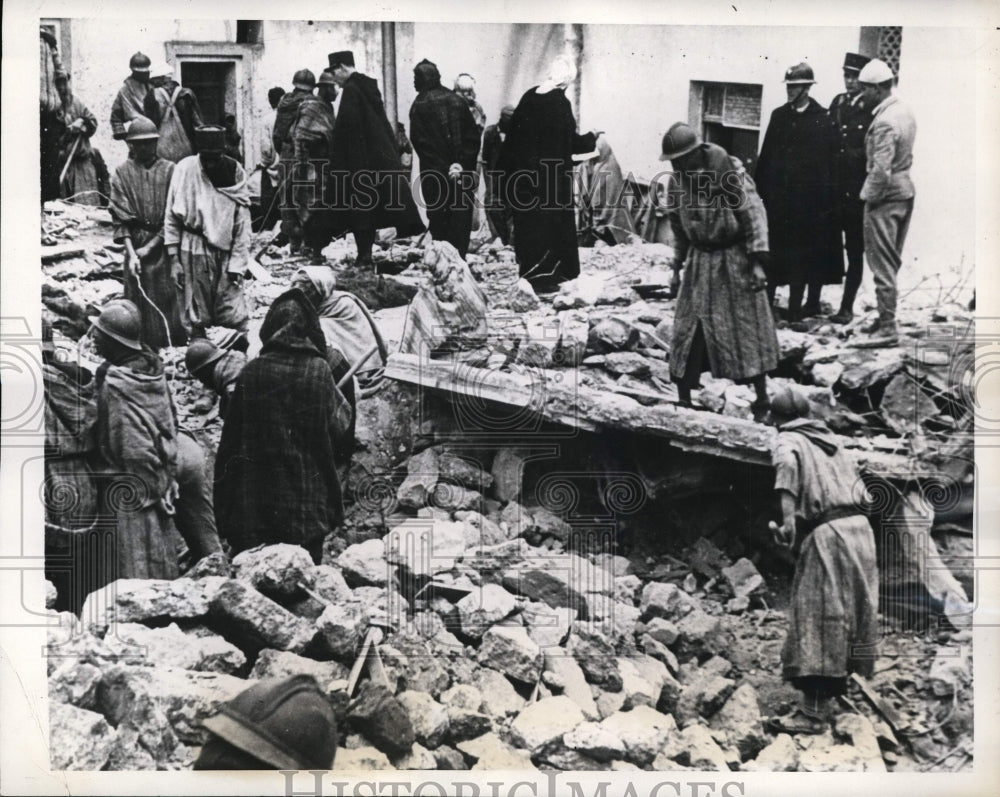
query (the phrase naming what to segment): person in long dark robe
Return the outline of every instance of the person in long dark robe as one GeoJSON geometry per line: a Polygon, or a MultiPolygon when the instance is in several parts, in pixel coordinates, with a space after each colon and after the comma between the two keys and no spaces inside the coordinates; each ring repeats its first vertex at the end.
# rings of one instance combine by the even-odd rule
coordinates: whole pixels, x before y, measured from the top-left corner
{"type": "Polygon", "coordinates": [[[480,146],[480,134],[466,100],[441,85],[440,74],[435,64],[425,59],[414,68],[414,87],[418,93],[410,109],[410,138],[420,160],[421,189],[432,238],[452,244],[463,258],[468,251],[472,227],[476,180],[476,169],[480,146]]]}
{"type": "Polygon", "coordinates": [[[560,283],[578,277],[580,270],[574,209],[572,155],[594,151],[597,137],[592,133],[579,136],[570,101],[565,96],[565,89],[576,77],[576,68],[569,58],[561,57],[555,60],[546,82],[527,91],[520,100],[512,118],[510,132],[505,143],[502,169],[507,176],[505,199],[513,213],[515,253],[521,277],[528,279],[539,293],[555,291],[560,283]]]}
{"type": "Polygon", "coordinates": [[[286,91],[281,87],[272,87],[268,92],[269,111],[265,111],[259,130],[259,152],[260,162],[257,167],[260,173],[260,218],[255,220],[255,230],[271,231],[280,218],[276,193],[280,180],[278,168],[279,154],[274,148],[273,134],[277,115],[277,107],[286,91]]]}
{"type": "Polygon", "coordinates": [[[611,245],[630,243],[637,232],[627,202],[626,185],[618,162],[605,136],[599,133],[597,139],[595,156],[580,165],[582,181],[581,216],[585,222],[580,231],[611,245]]]}
{"type": "Polygon", "coordinates": [[[501,170],[502,149],[505,143],[515,109],[513,105],[506,105],[502,110],[497,124],[486,127],[483,137],[482,154],[482,169],[485,180],[485,208],[488,225],[494,238],[499,237],[504,245],[508,245],[513,237],[513,223],[510,210],[504,202],[504,176],[501,170]]]}
{"type": "Polygon", "coordinates": [[[327,203],[333,211],[333,225],[336,232],[351,230],[357,247],[357,264],[369,264],[377,230],[394,226],[398,239],[422,233],[425,229],[413,199],[407,170],[402,168],[396,133],[388,121],[377,81],[356,71],[353,52],[339,51],[328,55],[329,68],[341,89],[341,98],[334,132],[333,149],[327,203]]]}
{"type": "Polygon", "coordinates": [[[293,76],[293,89],[281,97],[276,107],[272,138],[274,151],[278,160],[276,167],[276,200],[281,221],[281,234],[275,243],[282,245],[287,241],[292,254],[298,254],[303,242],[303,232],[294,200],[293,174],[295,167],[294,143],[291,135],[300,104],[313,95],[316,84],[315,74],[310,69],[300,69],[293,76]]]}
{"type": "Polygon", "coordinates": [[[49,30],[39,27],[39,64],[40,156],[41,203],[58,198],[60,194],[59,177],[61,167],[59,163],[59,145],[65,130],[65,120],[62,113],[62,101],[57,84],[57,76],[64,71],[55,38],[49,30]]]}
{"type": "Polygon", "coordinates": [[[113,103],[110,118],[111,127],[114,139],[121,140],[125,138],[127,123],[141,116],[145,116],[144,100],[149,90],[149,75],[151,64],[149,57],[138,51],[131,57],[129,65],[131,72],[130,76],[125,79],[113,103]]]}
{"type": "Polygon", "coordinates": [[[789,284],[788,320],[793,322],[820,314],[822,285],[839,283],[843,278],[843,255],[839,224],[839,205],[836,194],[836,161],[839,148],[838,132],[824,107],[807,95],[814,81],[811,68],[802,63],[786,71],[788,102],[773,111],[765,135],[755,174],[758,191],[767,209],[771,258],[768,280],[771,296],[778,285],[789,284]],[[809,293],[804,308],[801,300],[808,284],[809,293]]]}
{"type": "Polygon", "coordinates": [[[873,675],[878,637],[878,573],[873,530],[859,506],[855,488],[861,481],[856,465],[824,422],[810,418],[810,403],[797,387],[788,386],[771,400],[771,418],[780,431],[771,457],[775,470],[775,489],[781,501],[782,525],[770,524],[776,542],[797,553],[788,631],[782,653],[783,675],[802,692],[801,705],[788,716],[773,718],[768,724],[774,732],[819,733],[829,729],[831,698],[846,692],[847,676],[854,671],[867,678],[873,675]]]}
{"type": "Polygon", "coordinates": [[[301,290],[291,289],[275,299],[260,329],[261,354],[244,367],[229,405],[216,461],[215,505],[220,532],[236,553],[260,544],[289,543],[303,546],[319,563],[324,539],[339,526],[343,518],[342,489],[336,466],[338,449],[348,445],[352,416],[347,400],[337,388],[326,355],[326,343],[315,311],[301,290]]]}
{"type": "Polygon", "coordinates": [[[158,153],[160,157],[175,163],[195,153],[195,129],[204,123],[197,97],[190,89],[184,88],[173,78],[173,70],[168,64],[150,68],[150,89],[144,100],[145,115],[157,126],[160,136],[158,153]]]}
{"type": "Polygon", "coordinates": [[[662,159],[670,159],[675,173],[669,216],[675,240],[673,269],[684,271],[676,308],[670,346],[670,370],[682,403],[690,405],[691,394],[704,370],[710,370],[713,376],[752,382],[757,396],[751,410],[760,419],[767,410],[766,374],[778,366],[778,342],[765,289],[768,240],[766,214],[752,182],[739,161],[717,145],[701,142],[688,125],[676,123],[664,138],[662,159]]]}
{"type": "Polygon", "coordinates": [[[186,344],[187,333],[181,320],[178,290],[171,277],[169,259],[165,250],[163,228],[168,194],[175,164],[158,156],[158,133],[151,120],[141,119],[133,122],[126,137],[130,150],[130,158],[117,169],[111,181],[111,200],[110,211],[115,224],[113,239],[125,247],[125,296],[139,308],[142,319],[141,341],[155,350],[171,345],[177,346],[186,344]]]}
{"type": "Polygon", "coordinates": [[[140,322],[138,309],[128,300],[116,300],[105,306],[98,317],[91,318],[95,348],[106,361],[98,368],[95,379],[98,415],[95,433],[98,448],[110,482],[105,491],[108,511],[114,515],[116,528],[115,546],[116,578],[171,579],[178,575],[177,547],[180,539],[172,518],[174,501],[177,495],[177,431],[173,408],[162,360],[139,340],[140,322]]]}
{"type": "Polygon", "coordinates": [[[309,95],[299,104],[297,115],[290,132],[293,144],[294,158],[298,170],[295,175],[293,193],[304,244],[314,265],[326,262],[321,251],[331,242],[333,234],[330,210],[325,206],[324,189],[332,156],[332,145],[335,120],[333,104],[337,96],[337,88],[330,73],[324,71],[319,78],[316,95],[309,95]]]}

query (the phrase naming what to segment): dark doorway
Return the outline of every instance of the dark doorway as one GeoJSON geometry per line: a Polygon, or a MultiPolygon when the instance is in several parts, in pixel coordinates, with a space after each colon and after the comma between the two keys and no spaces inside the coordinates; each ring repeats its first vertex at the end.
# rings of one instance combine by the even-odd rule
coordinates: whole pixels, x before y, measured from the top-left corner
{"type": "Polygon", "coordinates": [[[694,81],[692,85],[692,106],[695,128],[700,125],[704,140],[717,144],[742,161],[748,172],[752,174],[756,164],[759,142],[762,87],[755,84],[704,82],[694,81]]]}
{"type": "Polygon", "coordinates": [[[181,65],[181,85],[192,90],[198,100],[205,123],[222,125],[227,114],[236,114],[235,89],[235,63],[231,61],[183,61],[181,65]]]}

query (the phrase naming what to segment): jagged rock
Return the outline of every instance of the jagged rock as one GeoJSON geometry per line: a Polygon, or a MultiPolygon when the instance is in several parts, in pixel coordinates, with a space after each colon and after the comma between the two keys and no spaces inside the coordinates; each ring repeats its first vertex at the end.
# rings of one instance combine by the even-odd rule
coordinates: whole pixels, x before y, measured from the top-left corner
{"type": "Polygon", "coordinates": [[[598,686],[592,687],[596,696],[595,702],[598,713],[598,717],[602,720],[622,710],[625,702],[626,696],[624,691],[612,692],[603,691],[598,686]]]}
{"type": "Polygon", "coordinates": [[[452,570],[463,557],[465,550],[465,529],[462,523],[433,518],[429,521],[419,519],[405,522],[392,529],[384,539],[386,562],[401,566],[413,577],[425,577],[452,570]]]}
{"type": "Polygon", "coordinates": [[[75,615],[70,612],[58,613],[59,625],[49,626],[47,630],[46,665],[48,676],[65,662],[79,663],[86,662],[101,666],[116,659],[115,654],[100,638],[86,631],[75,615]]]}
{"type": "Polygon", "coordinates": [[[534,602],[542,603],[554,608],[568,607],[586,618],[590,616],[585,594],[577,589],[579,579],[574,579],[574,574],[569,568],[551,569],[535,566],[529,565],[510,569],[503,574],[502,581],[505,588],[534,602]]]}
{"type": "Polygon", "coordinates": [[[232,577],[232,565],[225,553],[220,551],[208,555],[199,560],[183,575],[187,578],[198,579],[210,577],[222,577],[228,579],[232,577]]]}
{"type": "Polygon", "coordinates": [[[693,572],[707,579],[717,577],[722,569],[731,563],[727,556],[711,541],[703,537],[699,537],[690,547],[687,552],[686,559],[690,565],[693,572]]]}
{"type": "Polygon", "coordinates": [[[498,449],[491,465],[491,474],[493,478],[492,494],[499,500],[503,502],[514,502],[520,495],[522,486],[523,468],[530,452],[524,449],[514,446],[502,445],[498,449]]]}
{"type": "Polygon", "coordinates": [[[439,481],[435,486],[431,494],[429,501],[434,508],[444,510],[448,512],[478,510],[482,508],[483,500],[481,493],[467,488],[459,484],[455,484],[443,481],[439,481]]]}
{"type": "Polygon", "coordinates": [[[631,564],[630,560],[623,556],[609,553],[600,553],[593,556],[593,561],[596,566],[606,570],[616,579],[630,575],[631,564]]]}
{"type": "Polygon", "coordinates": [[[437,765],[436,759],[432,753],[421,745],[415,742],[408,754],[392,760],[393,767],[398,770],[424,770],[435,769],[437,765]]]}
{"type": "Polygon", "coordinates": [[[720,619],[703,611],[696,609],[679,620],[677,624],[679,635],[676,649],[680,656],[700,656],[708,654],[717,654],[726,649],[726,640],[720,619]]]}
{"type": "Polygon", "coordinates": [[[575,366],[580,364],[584,358],[588,343],[589,333],[589,322],[585,313],[566,309],[558,314],[559,324],[559,339],[557,347],[556,358],[561,366],[575,366]]]}
{"type": "Polygon", "coordinates": [[[342,748],[338,749],[334,761],[334,769],[338,771],[355,771],[360,772],[390,770],[394,769],[388,757],[382,752],[374,747],[365,746],[352,749],[342,748]]]}
{"type": "Polygon", "coordinates": [[[476,548],[482,546],[492,546],[510,539],[508,533],[496,523],[474,510],[463,510],[455,513],[456,520],[464,524],[465,549],[476,548]]]}
{"type": "Polygon", "coordinates": [[[433,448],[429,448],[409,458],[407,462],[407,476],[397,490],[397,499],[400,506],[412,509],[418,509],[427,505],[434,486],[438,483],[440,476],[438,465],[438,452],[433,448]]]}
{"type": "Polygon", "coordinates": [[[675,643],[679,635],[677,627],[672,621],[657,617],[652,617],[645,625],[645,633],[662,644],[668,646],[675,643]]]}
{"type": "Polygon", "coordinates": [[[553,648],[545,651],[543,682],[570,698],[588,720],[595,720],[600,716],[590,688],[580,665],[562,648],[553,648]]]}
{"type": "Polygon", "coordinates": [[[798,764],[799,752],[792,738],[789,734],[782,733],[777,736],[772,743],[763,749],[754,760],[743,764],[742,769],[751,772],[789,772],[798,770],[798,764]]]}
{"type": "Polygon", "coordinates": [[[439,450],[437,460],[439,475],[439,481],[445,481],[459,484],[478,493],[483,493],[493,485],[493,476],[478,465],[448,450],[439,450]]]}
{"type": "Polygon", "coordinates": [[[683,730],[675,740],[671,742],[670,748],[664,752],[679,763],[701,770],[726,772],[730,771],[725,753],[716,743],[708,729],[701,725],[691,725],[683,730]]]}
{"type": "Polygon", "coordinates": [[[430,646],[415,634],[396,634],[391,639],[391,644],[404,658],[400,661],[390,661],[383,653],[383,659],[394,667],[399,677],[402,689],[426,692],[437,698],[451,685],[451,678],[430,646]]]}
{"type": "Polygon", "coordinates": [[[831,735],[828,733],[823,736],[814,738],[809,748],[800,752],[798,770],[806,772],[854,772],[863,770],[865,763],[864,757],[861,751],[851,745],[835,743],[831,735]]]}
{"type": "Polygon", "coordinates": [[[604,354],[623,351],[634,348],[639,339],[639,332],[631,324],[620,318],[612,317],[597,322],[589,331],[588,346],[591,350],[604,354]]]}
{"type": "Polygon", "coordinates": [[[761,715],[756,691],[750,683],[742,683],[732,694],[726,702],[711,719],[710,724],[714,736],[722,747],[735,747],[743,760],[753,758],[767,743],[767,737],[763,731],[761,715]]]}
{"type": "Polygon", "coordinates": [[[719,710],[735,689],[735,681],[714,674],[699,672],[683,689],[677,701],[675,716],[680,726],[685,727],[694,722],[698,716],[709,717],[719,710]]]}
{"type": "Polygon", "coordinates": [[[175,620],[200,618],[208,614],[210,603],[227,580],[220,577],[208,577],[196,580],[185,578],[166,580],[120,579],[90,594],[85,601],[80,618],[102,633],[111,622],[144,622],[167,618],[175,620]]]}
{"type": "Polygon", "coordinates": [[[221,586],[211,601],[210,612],[213,625],[229,639],[244,649],[272,648],[300,653],[309,644],[315,633],[314,628],[308,623],[242,582],[231,580],[221,586]]]}
{"type": "Polygon", "coordinates": [[[285,605],[296,615],[312,620],[318,618],[328,605],[353,600],[354,596],[351,589],[347,584],[340,570],[330,565],[319,565],[313,567],[307,574],[307,578],[312,582],[311,594],[296,600],[285,601],[285,605]]]}
{"type": "Polygon", "coordinates": [[[490,732],[477,738],[461,742],[455,745],[467,758],[475,762],[471,769],[475,771],[490,770],[531,770],[535,769],[527,752],[514,749],[494,733],[490,732]]]}
{"type": "Polygon", "coordinates": [[[448,718],[448,739],[453,744],[478,737],[493,730],[493,723],[490,716],[477,710],[472,710],[459,706],[449,706],[446,710],[448,718]]]}
{"type": "Polygon", "coordinates": [[[368,585],[379,586],[384,586],[391,580],[390,568],[386,560],[386,543],[381,539],[372,539],[349,546],[338,556],[337,562],[348,585],[355,587],[368,585]]]}
{"type": "Polygon", "coordinates": [[[932,692],[939,697],[949,696],[968,684],[971,678],[969,649],[966,645],[962,650],[954,648],[942,648],[937,651],[930,668],[928,679],[932,692]]]}
{"type": "Polygon", "coordinates": [[[517,604],[515,597],[504,588],[494,584],[485,584],[456,603],[463,635],[479,640],[488,629],[514,611],[517,604]]]}
{"type": "Polygon", "coordinates": [[[617,692],[622,690],[622,678],[618,668],[614,647],[606,636],[581,624],[575,624],[567,641],[567,649],[573,656],[582,669],[588,682],[599,685],[608,691],[617,692]]]}
{"type": "Polygon", "coordinates": [[[388,690],[369,681],[365,681],[361,685],[348,710],[349,723],[366,737],[376,747],[391,756],[402,756],[409,752],[415,739],[414,729],[407,709],[388,690]]]}
{"type": "Polygon", "coordinates": [[[360,645],[368,625],[368,613],[365,603],[353,601],[328,606],[315,622],[315,644],[324,653],[334,658],[347,660],[352,659],[357,648],[360,645]]]}
{"type": "Polygon", "coordinates": [[[641,378],[649,375],[650,367],[647,358],[634,352],[619,351],[606,354],[604,366],[607,370],[616,375],[626,375],[641,378]]]}
{"type": "Polygon", "coordinates": [[[819,363],[812,366],[811,373],[813,384],[824,386],[831,387],[837,383],[845,370],[845,366],[841,362],[833,361],[835,362],[819,363]]]}
{"type": "Polygon", "coordinates": [[[722,569],[721,573],[733,594],[737,598],[747,598],[756,591],[765,586],[764,580],[755,566],[749,559],[741,558],[732,565],[722,569]]]}
{"type": "Polygon", "coordinates": [[[643,589],[640,605],[641,619],[647,622],[653,618],[675,619],[697,608],[696,602],[674,584],[667,582],[660,582],[650,581],[643,589]]]}
{"type": "Polygon", "coordinates": [[[318,661],[289,652],[270,649],[265,649],[260,652],[249,676],[252,679],[277,678],[298,674],[307,674],[313,676],[321,689],[325,689],[331,682],[347,678],[349,673],[346,667],[334,661],[318,661]]]}
{"type": "Polygon", "coordinates": [[[622,690],[626,696],[622,708],[627,711],[639,705],[656,707],[660,696],[661,684],[655,684],[643,677],[633,662],[626,658],[618,658],[617,663],[618,669],[622,679],[622,690]]]}
{"type": "Polygon", "coordinates": [[[523,627],[513,627],[495,626],[484,634],[479,651],[478,661],[484,666],[489,667],[505,674],[515,680],[533,685],[537,680],[541,671],[543,658],[540,648],[528,635],[523,627]]]}
{"type": "Polygon", "coordinates": [[[638,576],[627,574],[629,575],[616,576],[614,580],[614,597],[616,601],[631,604],[636,602],[637,597],[641,595],[642,583],[638,576]]]}
{"type": "Polygon", "coordinates": [[[54,584],[50,581],[46,579],[45,582],[45,609],[54,609],[58,597],[58,592],[54,584]]]}
{"type": "Polygon", "coordinates": [[[234,673],[246,664],[246,657],[240,649],[220,636],[210,632],[197,635],[185,634],[174,622],[165,627],[152,628],[136,623],[118,623],[111,626],[104,638],[105,644],[126,663],[150,666],[168,666],[189,670],[234,673]]]}
{"type": "Polygon", "coordinates": [[[438,769],[449,771],[459,771],[468,769],[468,765],[463,754],[453,747],[446,745],[442,745],[433,750],[438,769]]]}
{"type": "Polygon", "coordinates": [[[585,720],[581,711],[569,697],[562,695],[542,699],[524,709],[512,722],[510,727],[511,739],[515,745],[526,749],[533,753],[538,751],[544,746],[562,738],[564,733],[568,733],[585,720]]]}
{"type": "Polygon", "coordinates": [[[516,363],[538,368],[549,368],[555,364],[555,354],[559,339],[558,319],[549,317],[528,316],[524,319],[526,331],[517,354],[516,363]]]}
{"type": "Polygon", "coordinates": [[[508,298],[508,303],[511,310],[516,313],[525,313],[539,308],[540,302],[530,282],[526,279],[520,278],[516,283],[508,298]]]}
{"type": "Polygon", "coordinates": [[[525,701],[517,692],[509,680],[502,674],[486,667],[477,669],[474,679],[474,686],[482,693],[482,703],[481,710],[486,714],[496,720],[515,714],[524,707],[525,701]]]}
{"type": "Polygon", "coordinates": [[[52,771],[95,771],[103,769],[107,765],[118,735],[101,714],[66,703],[53,700],[49,704],[50,750],[50,763],[52,771]]]}
{"type": "Polygon", "coordinates": [[[587,593],[587,603],[591,613],[591,619],[597,622],[600,629],[618,649],[632,647],[633,641],[640,615],[640,610],[631,604],[616,602],[596,593],[587,593]]]}
{"type": "Polygon", "coordinates": [[[483,700],[483,696],[480,690],[468,684],[457,684],[441,694],[441,703],[447,707],[451,707],[473,711],[479,711],[483,700]]]}
{"type": "Polygon", "coordinates": [[[468,551],[463,561],[463,566],[471,571],[482,573],[490,573],[503,572],[524,563],[528,558],[534,555],[534,550],[521,538],[509,540],[493,546],[489,546],[477,551],[468,551]]]}
{"type": "Polygon", "coordinates": [[[714,655],[702,663],[699,668],[701,672],[709,673],[724,677],[728,677],[732,670],[732,665],[728,660],[723,657],[718,655],[714,655]]]}
{"type": "Polygon", "coordinates": [[[398,695],[397,699],[407,711],[414,730],[415,737],[418,742],[428,748],[433,749],[438,747],[447,734],[449,722],[447,709],[438,702],[428,693],[411,690],[405,690],[398,695]]]}
{"type": "Polygon", "coordinates": [[[640,640],[640,644],[643,651],[648,655],[663,663],[675,675],[679,670],[679,664],[675,654],[662,643],[645,633],[640,640]]]}
{"type": "Polygon", "coordinates": [[[598,771],[606,769],[606,764],[598,760],[566,747],[562,743],[556,742],[544,748],[532,758],[542,770],[551,769],[570,772],[591,771],[598,771]]]}
{"type": "Polygon", "coordinates": [[[870,721],[860,714],[845,713],[838,716],[835,725],[835,733],[850,740],[851,744],[860,754],[864,771],[885,772],[886,769],[876,732],[870,721]]]}
{"type": "Polygon", "coordinates": [[[106,718],[121,731],[123,724],[138,730],[143,745],[159,761],[172,750],[177,740],[189,745],[203,745],[207,733],[202,726],[203,720],[217,712],[220,706],[244,690],[248,684],[242,679],[220,673],[197,672],[167,667],[134,667],[116,664],[105,672],[98,690],[98,706],[106,718]]]}
{"type": "Polygon", "coordinates": [[[62,661],[48,677],[48,692],[50,700],[71,704],[79,708],[90,710],[96,706],[97,692],[102,676],[102,670],[92,664],[71,659],[62,661]]]}
{"type": "Polygon", "coordinates": [[[501,527],[506,527],[509,538],[521,537],[536,533],[537,529],[530,511],[513,499],[504,508],[501,513],[500,520],[501,527]]]}
{"type": "Polygon", "coordinates": [[[570,748],[600,761],[608,761],[625,756],[626,752],[625,746],[622,740],[608,729],[595,722],[585,722],[578,725],[563,737],[564,743],[570,748]]]}
{"type": "Polygon", "coordinates": [[[647,706],[639,706],[629,711],[618,711],[600,722],[600,726],[618,739],[624,744],[627,760],[640,766],[650,763],[660,752],[669,738],[676,730],[676,724],[671,716],[662,714],[647,706]]]}
{"type": "Polygon", "coordinates": [[[309,577],[315,566],[310,554],[301,546],[286,544],[275,544],[255,547],[242,552],[233,558],[232,565],[237,580],[247,583],[262,593],[276,600],[291,598],[302,593],[302,585],[308,588],[313,587],[309,577]]]}

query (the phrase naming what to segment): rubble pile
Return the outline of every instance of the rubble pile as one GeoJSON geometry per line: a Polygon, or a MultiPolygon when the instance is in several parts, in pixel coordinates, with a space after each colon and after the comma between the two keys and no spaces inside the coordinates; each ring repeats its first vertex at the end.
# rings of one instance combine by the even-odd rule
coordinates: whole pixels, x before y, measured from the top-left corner
{"type": "Polygon", "coordinates": [[[891,705],[905,689],[912,714],[888,711],[896,729],[854,689],[849,709],[824,736],[794,738],[766,733],[761,715],[789,708],[795,693],[780,682],[779,648],[785,616],[766,607],[775,598],[750,558],[733,561],[703,538],[685,552],[689,566],[667,573],[653,561],[587,552],[564,517],[499,495],[511,486],[511,458],[488,469],[440,444],[408,458],[387,533],[349,545],[319,566],[298,546],[273,545],[242,552],[230,564],[211,556],[176,581],[119,581],[89,596],[80,621],[68,614],[50,638],[48,660],[55,762],[64,769],[188,768],[206,737],[200,722],[245,688],[249,680],[298,673],[313,674],[334,705],[342,739],[335,766],[341,769],[677,769],[805,771],[911,769],[969,737],[971,710],[968,635],[941,636],[942,645],[911,640],[932,663],[898,654],[867,688],[891,705]]]}

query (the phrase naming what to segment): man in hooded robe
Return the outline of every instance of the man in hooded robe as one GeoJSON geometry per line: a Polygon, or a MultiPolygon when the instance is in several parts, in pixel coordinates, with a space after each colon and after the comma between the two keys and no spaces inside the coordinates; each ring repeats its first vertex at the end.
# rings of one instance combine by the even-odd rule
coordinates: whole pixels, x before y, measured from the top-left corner
{"type": "Polygon", "coordinates": [[[329,69],[342,91],[334,135],[328,195],[336,232],[351,230],[357,249],[357,265],[372,264],[372,252],[377,230],[394,226],[398,239],[423,233],[424,228],[412,196],[408,171],[402,168],[396,132],[389,123],[377,81],[357,71],[353,52],[339,51],[328,55],[329,69]]]}
{"type": "Polygon", "coordinates": [[[224,154],[224,128],[204,125],[196,130],[197,154],[183,159],[175,167],[167,199],[164,226],[164,241],[171,265],[171,273],[182,295],[182,322],[192,337],[203,337],[209,326],[221,326],[246,331],[248,322],[248,311],[241,283],[247,268],[251,235],[250,200],[246,176],[242,166],[224,154]]]}
{"type": "Polygon", "coordinates": [[[597,137],[596,155],[581,165],[583,218],[586,224],[580,225],[590,234],[610,245],[630,243],[636,233],[635,225],[626,202],[625,182],[618,162],[605,136],[601,133],[597,137]]]}
{"type": "Polygon", "coordinates": [[[216,460],[215,508],[221,536],[238,552],[262,544],[289,543],[305,547],[319,564],[324,540],[343,520],[342,489],[337,467],[340,452],[350,445],[351,407],[335,383],[327,358],[327,346],[315,311],[302,291],[293,288],[275,299],[261,327],[262,352],[244,367],[230,401],[216,460]]]}
{"type": "Polygon", "coordinates": [[[592,133],[579,135],[570,102],[565,95],[565,88],[576,79],[576,69],[571,59],[565,56],[555,59],[546,81],[524,93],[511,119],[511,128],[504,147],[502,169],[509,177],[505,198],[513,212],[515,253],[521,277],[528,279],[538,292],[552,292],[563,282],[578,277],[580,269],[574,209],[572,155],[594,151],[597,137],[592,133]]]}
{"type": "Polygon", "coordinates": [[[513,226],[510,210],[504,203],[504,176],[500,169],[502,153],[510,127],[510,123],[515,109],[513,105],[505,105],[501,111],[500,117],[497,123],[486,127],[483,137],[482,154],[482,169],[485,179],[485,195],[486,215],[490,230],[494,238],[499,237],[504,245],[508,245],[512,240],[513,226]]]}
{"type": "Polygon", "coordinates": [[[414,88],[418,93],[410,109],[410,138],[420,160],[421,189],[429,222],[430,232],[434,239],[451,243],[463,258],[468,251],[472,225],[477,162],[480,146],[480,134],[466,101],[456,93],[443,87],[436,65],[425,59],[414,68],[414,88]]]}
{"type": "Polygon", "coordinates": [[[125,138],[127,123],[145,114],[144,102],[149,89],[151,60],[143,53],[137,52],[130,59],[129,66],[131,74],[125,79],[114,100],[110,116],[111,127],[114,139],[121,140],[125,138]]]}
{"type": "Polygon", "coordinates": [[[820,733],[829,729],[831,698],[844,693],[848,674],[856,672],[868,678],[873,675],[878,637],[878,578],[874,534],[867,518],[861,510],[855,489],[861,482],[856,464],[824,422],[812,419],[809,401],[797,387],[789,386],[772,398],[770,412],[780,432],[771,458],[775,469],[775,489],[781,499],[782,525],[770,524],[777,543],[797,553],[788,631],[782,654],[783,674],[803,693],[800,707],[787,716],[772,719],[769,723],[775,732],[820,733]]]}

